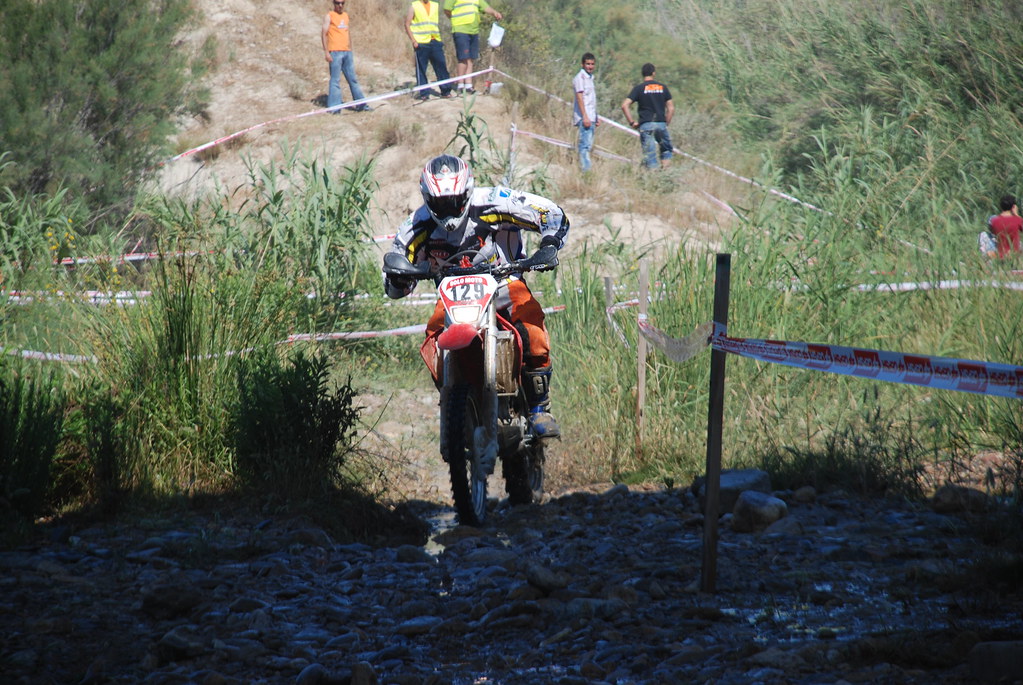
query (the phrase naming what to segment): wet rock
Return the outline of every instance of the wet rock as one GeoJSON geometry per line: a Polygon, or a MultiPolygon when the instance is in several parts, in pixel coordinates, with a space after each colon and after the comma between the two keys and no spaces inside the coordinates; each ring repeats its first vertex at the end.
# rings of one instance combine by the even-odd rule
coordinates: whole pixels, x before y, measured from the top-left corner
{"type": "Polygon", "coordinates": [[[318,663],[312,663],[304,668],[295,679],[295,685],[323,685],[329,676],[327,669],[318,663]]]}
{"type": "Polygon", "coordinates": [[[379,681],[376,671],[370,663],[366,662],[358,662],[353,667],[350,681],[352,685],[378,685],[379,681]]]}
{"type": "Polygon", "coordinates": [[[796,536],[803,535],[805,530],[801,522],[792,517],[787,516],[768,525],[763,532],[769,535],[785,535],[796,536]]]}
{"type": "Polygon", "coordinates": [[[969,653],[969,662],[973,676],[987,682],[1013,682],[1023,679],[1023,641],[1007,641],[1003,642],[980,642],[973,646],[969,653]]]}
{"type": "Polygon", "coordinates": [[[526,572],[526,578],[529,583],[543,592],[548,594],[556,590],[562,589],[568,586],[569,579],[566,574],[554,571],[536,562],[531,562],[527,565],[526,572]]]}
{"type": "Polygon", "coordinates": [[[232,613],[246,613],[262,609],[265,609],[269,606],[266,602],[256,598],[239,598],[230,604],[229,609],[232,613]]]}
{"type": "Polygon", "coordinates": [[[157,646],[161,658],[164,663],[185,658],[192,658],[202,653],[205,649],[205,645],[195,626],[184,625],[173,628],[160,639],[157,646]]]}
{"type": "Polygon", "coordinates": [[[746,490],[739,495],[735,503],[731,525],[732,529],[738,532],[751,532],[762,530],[776,521],[786,516],[788,512],[787,506],[783,500],[754,490],[746,490]]]}
{"type": "MultiPolygon", "coordinates": [[[[222,514],[160,524],[153,532],[138,524],[79,530],[62,542],[44,537],[30,549],[0,550],[0,633],[6,638],[2,657],[5,682],[80,682],[88,670],[89,682],[244,683],[256,682],[347,683],[352,681],[431,685],[484,681],[513,685],[553,682],[632,683],[858,682],[953,683],[975,677],[966,655],[989,625],[1017,625],[1023,604],[1018,592],[1002,592],[995,603],[960,587],[952,603],[940,594],[943,582],[962,569],[962,560],[974,558],[980,544],[960,518],[905,503],[830,494],[802,504],[754,537],[719,526],[716,595],[701,594],[702,532],[690,493],[653,488],[604,485],[552,498],[544,506],[495,509],[486,528],[454,527],[434,537],[436,556],[419,547],[297,543],[295,526],[286,521],[222,514]],[[955,648],[941,650],[941,664],[921,666],[900,636],[887,641],[857,639],[878,631],[940,639],[951,606],[984,609],[955,616],[955,648]],[[129,561],[128,554],[151,548],[180,565],[129,561]],[[201,539],[203,554],[185,553],[201,539]]],[[[326,540],[303,523],[307,541],[326,540]]],[[[443,503],[435,509],[450,520],[450,507],[443,503]]],[[[978,669],[999,659],[980,656],[978,669]]]]}
{"type": "Polygon", "coordinates": [[[438,626],[443,622],[442,618],[434,616],[421,616],[403,622],[397,626],[396,631],[399,634],[409,636],[420,635],[428,633],[438,626]]]}
{"type": "Polygon", "coordinates": [[[817,494],[816,489],[812,486],[807,485],[796,489],[793,493],[793,500],[798,503],[803,504],[809,504],[815,502],[817,498],[817,494]]]}
{"type": "Polygon", "coordinates": [[[437,563],[437,559],[432,555],[427,552],[421,547],[410,545],[402,545],[396,550],[397,561],[400,563],[423,563],[432,565],[437,563]]]}
{"type": "Polygon", "coordinates": [[[991,508],[992,502],[988,495],[977,489],[964,486],[947,484],[941,487],[934,495],[931,500],[931,506],[934,511],[940,513],[981,512],[991,508]]]}
{"type": "Polygon", "coordinates": [[[202,594],[195,589],[194,585],[183,580],[174,579],[168,582],[159,582],[142,590],[140,608],[142,612],[154,618],[165,619],[186,615],[202,601],[202,594]]]}
{"type": "MultiPolygon", "coordinates": [[[[767,494],[771,492],[770,476],[767,472],[757,469],[724,469],[720,475],[720,485],[718,511],[722,513],[732,511],[741,492],[752,490],[767,494]]],[[[706,482],[704,477],[700,477],[695,480],[691,489],[698,497],[701,512],[706,510],[706,482]]]]}

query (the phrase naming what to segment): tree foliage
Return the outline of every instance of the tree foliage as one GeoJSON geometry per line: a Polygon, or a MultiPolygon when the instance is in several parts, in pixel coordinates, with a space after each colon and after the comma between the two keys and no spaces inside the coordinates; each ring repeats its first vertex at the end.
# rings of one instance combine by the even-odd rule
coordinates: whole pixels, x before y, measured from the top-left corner
{"type": "Polygon", "coordinates": [[[146,169],[157,160],[167,136],[173,129],[175,115],[195,108],[202,94],[189,84],[198,69],[175,43],[190,14],[189,0],[6,0],[0,27],[0,138],[0,150],[10,150],[12,163],[0,171],[0,183],[27,194],[50,193],[67,186],[72,197],[85,197],[93,207],[105,207],[128,199],[146,169]]]}

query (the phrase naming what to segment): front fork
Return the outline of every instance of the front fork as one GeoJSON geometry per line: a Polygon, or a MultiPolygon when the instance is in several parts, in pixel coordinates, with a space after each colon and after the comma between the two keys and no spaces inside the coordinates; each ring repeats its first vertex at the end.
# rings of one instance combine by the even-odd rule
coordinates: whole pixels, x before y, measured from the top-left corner
{"type": "Polygon", "coordinates": [[[474,437],[474,456],[487,476],[492,475],[495,469],[498,452],[498,442],[497,427],[498,419],[497,364],[496,360],[497,338],[496,306],[492,300],[487,313],[487,324],[484,337],[484,371],[481,416],[481,426],[477,427],[474,437]]]}

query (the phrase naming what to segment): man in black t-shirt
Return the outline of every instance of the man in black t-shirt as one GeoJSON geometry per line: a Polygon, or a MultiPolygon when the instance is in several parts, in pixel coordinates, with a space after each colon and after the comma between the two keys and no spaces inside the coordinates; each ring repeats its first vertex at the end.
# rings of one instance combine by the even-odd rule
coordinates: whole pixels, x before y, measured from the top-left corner
{"type": "Polygon", "coordinates": [[[674,104],[669,90],[667,86],[655,80],[655,68],[653,64],[647,63],[642,66],[643,81],[634,87],[621,104],[621,108],[630,126],[639,130],[641,143],[644,154],[644,163],[647,168],[654,169],[660,165],[667,166],[672,156],[673,148],[668,128],[674,113],[674,104]],[[638,120],[631,117],[630,108],[633,102],[638,103],[638,120]]]}

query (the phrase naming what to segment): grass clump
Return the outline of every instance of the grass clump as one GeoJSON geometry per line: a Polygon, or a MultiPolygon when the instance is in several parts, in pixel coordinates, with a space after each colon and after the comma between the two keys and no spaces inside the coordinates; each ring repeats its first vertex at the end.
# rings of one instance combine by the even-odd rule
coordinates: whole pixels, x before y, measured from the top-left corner
{"type": "Polygon", "coordinates": [[[243,484],[258,491],[277,495],[292,501],[319,495],[341,483],[345,457],[352,445],[353,431],[359,416],[358,408],[353,405],[354,394],[350,384],[329,385],[329,362],[321,355],[309,357],[299,350],[284,362],[273,352],[258,354],[238,370],[238,396],[232,412],[231,423],[238,477],[243,484]]]}
{"type": "Polygon", "coordinates": [[[918,499],[923,498],[922,465],[929,453],[918,438],[920,426],[897,425],[889,413],[876,404],[878,393],[875,387],[862,404],[864,408],[862,415],[838,426],[835,430],[820,437],[821,446],[806,444],[798,448],[776,448],[760,455],[757,466],[769,472],[775,487],[793,489],[810,484],[820,492],[839,489],[864,495],[889,495],[918,499]]]}
{"type": "Polygon", "coordinates": [[[27,368],[16,369],[7,363],[0,362],[0,511],[15,530],[23,527],[43,510],[50,490],[51,467],[62,436],[65,416],[65,398],[49,377],[33,375],[27,368]]]}

